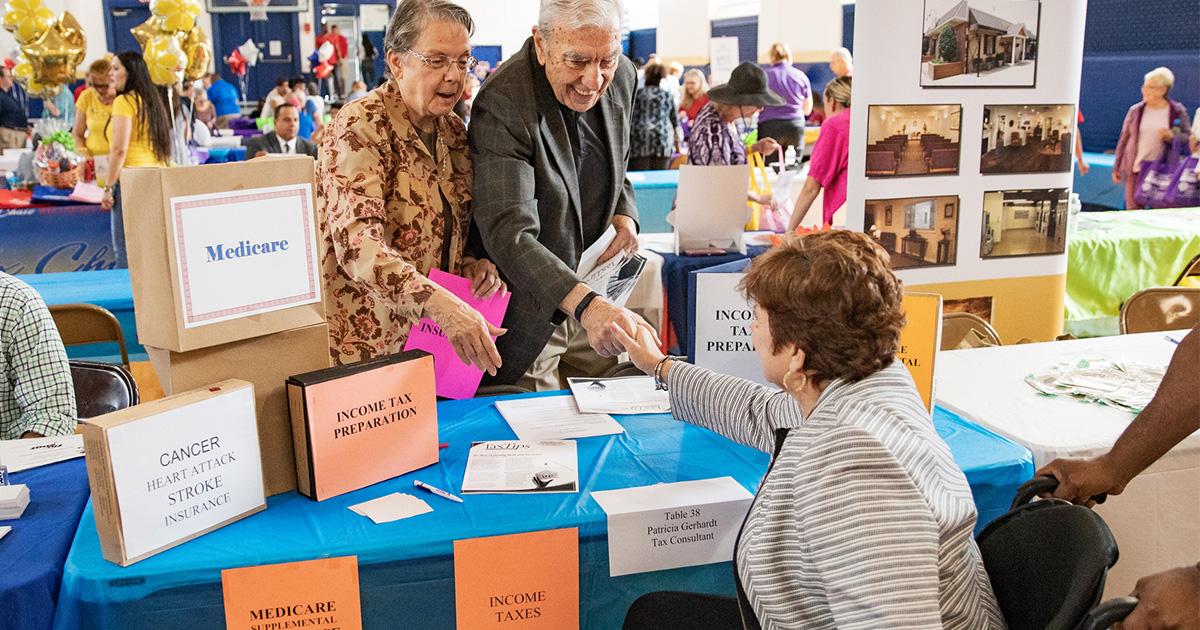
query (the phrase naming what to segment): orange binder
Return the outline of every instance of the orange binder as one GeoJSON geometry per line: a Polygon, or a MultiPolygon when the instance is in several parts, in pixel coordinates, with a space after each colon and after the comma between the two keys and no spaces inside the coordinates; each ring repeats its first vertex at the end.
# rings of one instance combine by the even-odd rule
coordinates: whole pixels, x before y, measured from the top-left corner
{"type": "Polygon", "coordinates": [[[287,386],[295,449],[298,492],[319,501],[353,491],[438,462],[437,418],[433,358],[428,352],[409,351],[289,377],[287,386]]]}

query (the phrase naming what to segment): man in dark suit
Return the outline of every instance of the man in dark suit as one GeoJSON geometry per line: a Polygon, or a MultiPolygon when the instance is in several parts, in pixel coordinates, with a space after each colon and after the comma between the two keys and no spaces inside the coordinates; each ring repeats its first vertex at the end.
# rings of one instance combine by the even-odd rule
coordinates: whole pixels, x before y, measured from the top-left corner
{"type": "Polygon", "coordinates": [[[275,108],[274,115],[274,130],[265,134],[251,138],[247,143],[247,159],[261,157],[269,153],[290,155],[303,154],[317,158],[317,146],[310,141],[297,136],[300,122],[298,109],[291,103],[283,103],[275,108]]]}
{"type": "Polygon", "coordinates": [[[617,325],[629,332],[648,325],[640,317],[592,292],[575,273],[584,249],[596,242],[611,224],[617,236],[600,258],[601,262],[619,254],[636,252],[637,213],[631,184],[626,180],[631,112],[637,77],[631,62],[622,55],[620,38],[622,14],[619,0],[570,0],[544,4],[532,38],[485,82],[474,102],[469,137],[474,173],[473,214],[489,258],[496,263],[513,293],[503,325],[509,332],[496,341],[504,363],[490,384],[518,383],[540,389],[557,389],[565,376],[594,376],[613,364],[622,349],[610,326],[617,325]]]}

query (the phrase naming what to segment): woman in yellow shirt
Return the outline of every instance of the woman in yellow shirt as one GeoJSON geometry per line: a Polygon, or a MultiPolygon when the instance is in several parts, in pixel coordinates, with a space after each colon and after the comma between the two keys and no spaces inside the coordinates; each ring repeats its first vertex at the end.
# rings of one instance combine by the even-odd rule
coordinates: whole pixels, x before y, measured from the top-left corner
{"type": "Polygon", "coordinates": [[[109,172],[102,202],[103,207],[110,210],[114,253],[116,257],[116,268],[127,268],[121,199],[120,178],[124,167],[166,167],[170,162],[171,123],[164,97],[160,89],[151,80],[148,69],[140,53],[127,51],[118,54],[112,61],[109,76],[111,86],[117,93],[109,126],[109,172]]]}
{"type": "MultiPolygon", "coordinates": [[[[109,148],[109,141],[105,131],[109,124],[113,104],[116,94],[110,83],[109,74],[111,63],[106,57],[93,62],[89,68],[90,87],[82,92],[76,102],[76,116],[72,134],[75,140],[77,152],[88,157],[108,156],[109,148]]],[[[103,186],[102,178],[98,178],[98,183],[103,186]]]]}

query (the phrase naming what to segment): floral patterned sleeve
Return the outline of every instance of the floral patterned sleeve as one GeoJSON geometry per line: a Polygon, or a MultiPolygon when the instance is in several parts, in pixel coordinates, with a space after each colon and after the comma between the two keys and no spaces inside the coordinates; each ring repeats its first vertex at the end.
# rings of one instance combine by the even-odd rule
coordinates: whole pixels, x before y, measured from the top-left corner
{"type": "MultiPolygon", "coordinates": [[[[401,168],[402,161],[390,144],[387,119],[380,108],[370,107],[360,115],[341,115],[333,122],[325,140],[318,167],[319,199],[323,202],[336,259],[340,269],[365,290],[395,305],[397,312],[412,320],[420,318],[425,303],[437,287],[390,244],[384,233],[386,220],[385,187],[407,187],[408,176],[401,168]]],[[[420,225],[411,225],[416,234],[408,235],[419,239],[420,225]]]]}

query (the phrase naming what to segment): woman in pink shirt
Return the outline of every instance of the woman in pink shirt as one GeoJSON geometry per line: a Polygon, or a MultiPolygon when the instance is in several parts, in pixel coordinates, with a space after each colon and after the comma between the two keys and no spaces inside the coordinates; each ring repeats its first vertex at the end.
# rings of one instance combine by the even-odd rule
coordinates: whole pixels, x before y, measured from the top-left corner
{"type": "Polygon", "coordinates": [[[1157,160],[1171,144],[1177,135],[1185,137],[1190,133],[1190,122],[1185,106],[1166,97],[1174,83],[1174,74],[1164,66],[1145,74],[1142,89],[1143,100],[1130,108],[1124,121],[1116,152],[1112,177],[1114,182],[1125,185],[1126,210],[1143,209],[1135,197],[1141,163],[1145,160],[1157,160]]]}
{"type": "Polygon", "coordinates": [[[852,79],[848,75],[831,80],[824,90],[826,119],[821,125],[820,133],[812,151],[808,177],[799,195],[789,226],[789,231],[794,231],[810,208],[818,193],[824,190],[823,207],[823,224],[831,224],[835,211],[845,203],[847,191],[851,93],[852,79]]]}

